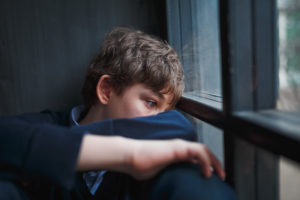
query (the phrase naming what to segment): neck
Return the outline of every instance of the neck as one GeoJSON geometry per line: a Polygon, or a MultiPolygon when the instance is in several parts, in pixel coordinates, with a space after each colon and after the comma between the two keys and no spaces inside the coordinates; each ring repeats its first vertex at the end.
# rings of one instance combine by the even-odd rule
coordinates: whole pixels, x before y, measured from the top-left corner
{"type": "Polygon", "coordinates": [[[99,105],[93,105],[88,111],[87,113],[79,123],[81,125],[87,124],[100,121],[104,119],[102,112],[101,106],[99,105]]]}

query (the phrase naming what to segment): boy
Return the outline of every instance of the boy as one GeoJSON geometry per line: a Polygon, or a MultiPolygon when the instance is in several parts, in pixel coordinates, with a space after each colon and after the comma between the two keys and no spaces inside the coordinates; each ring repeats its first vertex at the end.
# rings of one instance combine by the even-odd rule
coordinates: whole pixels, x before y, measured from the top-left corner
{"type": "MultiPolygon", "coordinates": [[[[11,195],[20,195],[15,199],[37,198],[45,198],[45,194],[51,199],[82,198],[113,199],[137,198],[142,199],[150,197],[135,191],[132,187],[136,182],[126,175],[113,172],[99,171],[104,170],[120,172],[130,175],[136,179],[147,179],[152,177],[169,164],[180,161],[189,161],[201,165],[204,176],[211,177],[211,167],[222,179],[226,176],[219,162],[211,152],[203,145],[179,140],[156,141],[152,140],[144,141],[139,141],[127,138],[142,139],[163,139],[178,138],[194,140],[194,133],[190,124],[177,112],[172,110],[183,92],[183,72],[175,51],[167,44],[152,36],[136,31],[125,28],[116,28],[107,35],[103,42],[100,52],[90,65],[82,91],[85,105],[72,109],[70,118],[66,115],[48,111],[38,114],[30,114],[17,117],[5,118],[0,121],[1,133],[1,171],[0,178],[3,188],[7,188],[11,195]],[[73,172],[75,167],[79,171],[89,171],[79,175],[74,188],[73,172]],[[72,126],[70,129],[61,126],[72,126]]],[[[152,198],[156,199],[154,190],[158,186],[149,182],[142,182],[140,189],[147,194],[153,193],[152,198]]]]}

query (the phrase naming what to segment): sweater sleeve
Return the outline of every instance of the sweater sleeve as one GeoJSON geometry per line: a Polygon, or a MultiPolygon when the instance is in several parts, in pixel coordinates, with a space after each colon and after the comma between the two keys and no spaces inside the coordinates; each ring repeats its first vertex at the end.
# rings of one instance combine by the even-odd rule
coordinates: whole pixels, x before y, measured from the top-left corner
{"type": "Polygon", "coordinates": [[[190,121],[185,118],[182,114],[174,110],[170,110],[153,116],[132,118],[133,119],[121,119],[107,120],[77,127],[73,127],[73,129],[84,131],[84,130],[94,134],[105,135],[116,135],[136,139],[171,139],[178,138],[191,141],[196,141],[196,133],[193,126],[190,121]]]}
{"type": "Polygon", "coordinates": [[[31,123],[21,117],[0,117],[0,177],[3,179],[7,179],[19,181],[31,181],[37,179],[45,180],[59,185],[65,188],[70,189],[73,185],[75,177],[75,169],[78,155],[82,139],[83,133],[82,131],[71,130],[65,127],[55,125],[50,123],[46,123],[47,121],[42,114],[38,113],[34,116],[37,118],[41,117],[41,123],[31,123]]]}

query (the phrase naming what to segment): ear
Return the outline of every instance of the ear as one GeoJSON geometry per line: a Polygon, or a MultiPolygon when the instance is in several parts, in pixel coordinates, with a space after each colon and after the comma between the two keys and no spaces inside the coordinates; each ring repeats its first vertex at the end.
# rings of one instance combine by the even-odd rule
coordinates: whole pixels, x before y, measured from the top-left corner
{"type": "Polygon", "coordinates": [[[110,76],[106,74],[104,75],[102,75],[99,79],[96,88],[96,92],[98,99],[101,104],[108,104],[110,99],[113,88],[110,82],[110,76]]]}

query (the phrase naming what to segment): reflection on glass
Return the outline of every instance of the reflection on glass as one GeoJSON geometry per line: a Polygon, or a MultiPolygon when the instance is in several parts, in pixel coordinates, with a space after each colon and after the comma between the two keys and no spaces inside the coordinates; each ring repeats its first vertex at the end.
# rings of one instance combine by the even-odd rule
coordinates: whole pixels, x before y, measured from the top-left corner
{"type": "Polygon", "coordinates": [[[277,0],[278,12],[278,19],[279,41],[279,93],[278,91],[279,96],[277,104],[277,108],[281,110],[298,111],[300,110],[300,0],[277,0]]]}
{"type": "Polygon", "coordinates": [[[218,9],[218,1],[201,1],[193,0],[192,5],[191,13],[193,22],[192,25],[192,37],[188,39],[184,45],[183,52],[183,60],[193,60],[193,63],[190,65],[184,66],[187,70],[186,76],[188,81],[192,76],[194,79],[190,90],[200,90],[204,94],[209,94],[213,96],[221,96],[220,69],[220,61],[219,36],[218,9]]]}
{"type": "Polygon", "coordinates": [[[174,0],[167,1],[168,11],[168,29],[173,31],[169,31],[169,42],[178,52],[184,69],[185,77],[185,83],[186,87],[184,96],[200,101],[213,107],[222,109],[221,84],[220,55],[219,22],[219,15],[218,0],[200,0],[180,1],[177,7],[174,0]]]}

